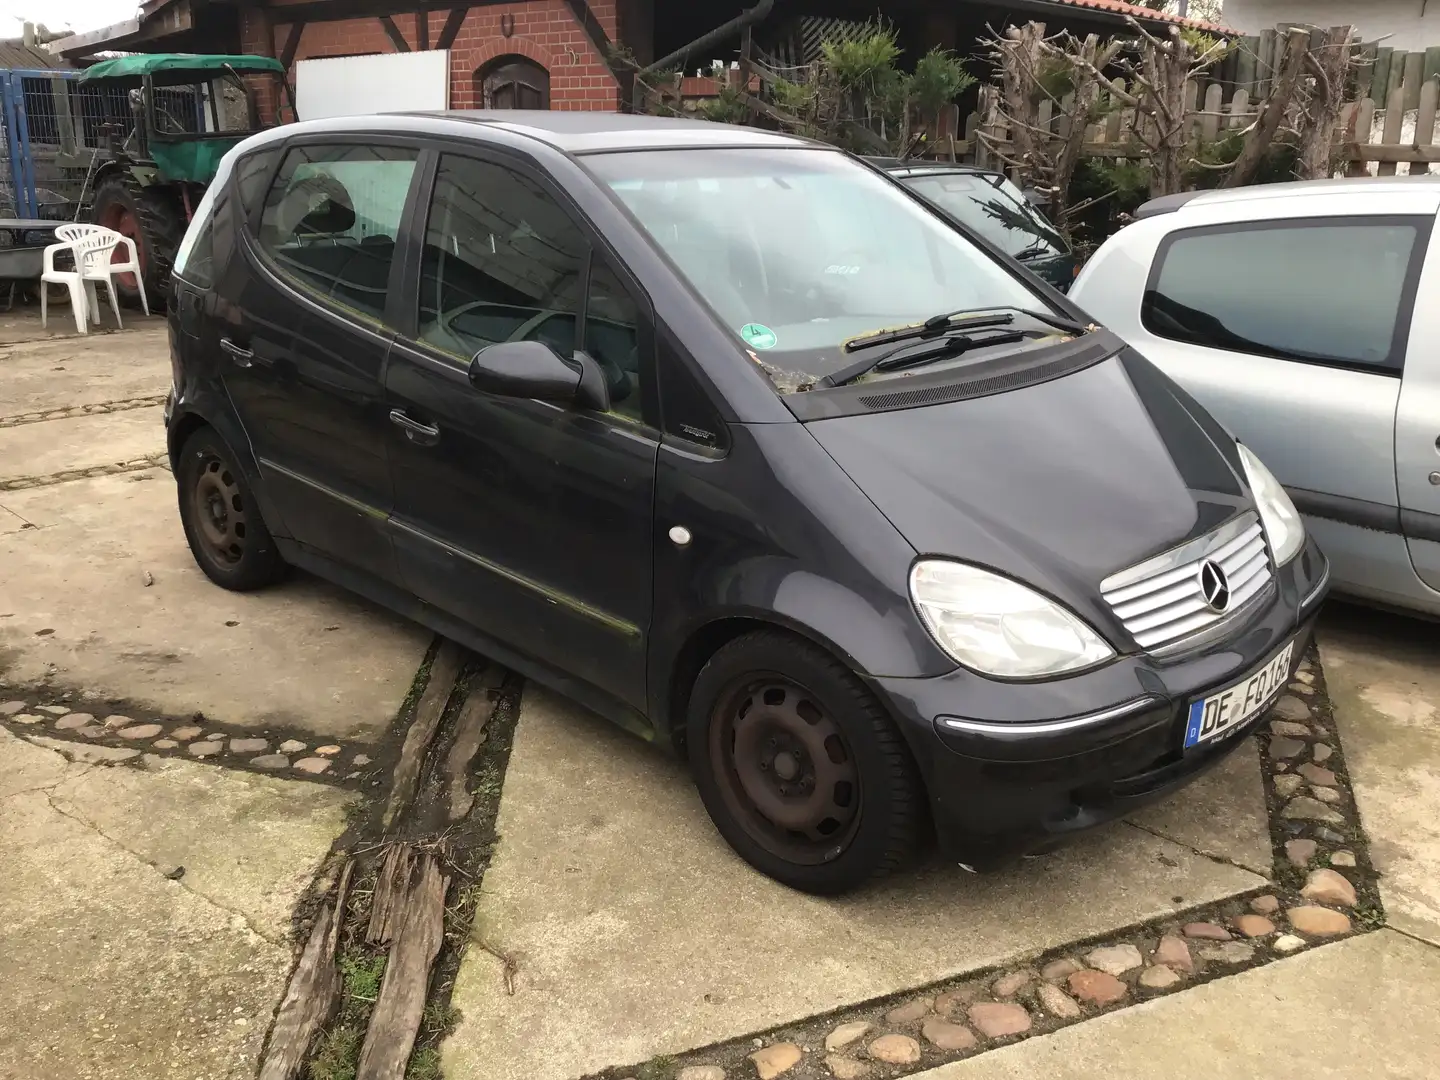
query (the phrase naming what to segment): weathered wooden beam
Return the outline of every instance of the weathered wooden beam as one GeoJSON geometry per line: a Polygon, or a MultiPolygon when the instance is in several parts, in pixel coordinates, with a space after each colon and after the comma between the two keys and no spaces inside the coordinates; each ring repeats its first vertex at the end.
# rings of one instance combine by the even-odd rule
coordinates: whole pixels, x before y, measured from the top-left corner
{"type": "Polygon", "coordinates": [[[467,698],[455,723],[455,735],[443,769],[448,791],[448,817],[450,822],[457,822],[468,815],[474,804],[474,795],[468,789],[468,778],[470,765],[485,739],[485,729],[496,708],[496,702],[489,691],[498,687],[504,676],[503,670],[492,664],[482,675],[471,681],[467,698]]]}
{"type": "Polygon", "coordinates": [[[298,1075],[313,1039],[332,1014],[341,984],[335,959],[354,862],[348,859],[341,873],[334,903],[323,908],[316,920],[278,1011],[258,1080],[291,1080],[298,1075]]]}
{"type": "Polygon", "coordinates": [[[383,30],[397,53],[411,52],[409,44],[390,15],[383,15],[378,18],[383,30]]]}
{"type": "Polygon", "coordinates": [[[436,48],[440,50],[447,50],[452,47],[469,12],[469,7],[457,7],[450,10],[436,43],[436,48]]]}
{"type": "Polygon", "coordinates": [[[401,756],[394,769],[390,793],[382,823],[387,833],[407,808],[414,797],[426,751],[435,734],[465,657],[462,647],[445,638],[436,653],[426,685],[418,703],[401,750],[401,756]]]}
{"type": "Polygon", "coordinates": [[[1394,175],[1394,165],[1399,162],[1426,163],[1440,162],[1440,146],[1393,145],[1384,143],[1376,144],[1346,143],[1342,149],[1344,158],[1351,161],[1376,162],[1391,166],[1389,172],[1381,175],[1394,175]]]}
{"type": "Polygon", "coordinates": [[[416,47],[418,51],[429,51],[429,11],[417,11],[415,15],[416,33],[416,47]]]}
{"type": "Polygon", "coordinates": [[[424,1010],[431,967],[444,937],[444,898],[449,882],[432,853],[420,854],[420,864],[405,902],[404,918],[390,950],[380,992],[369,1022],[356,1073],[356,1080],[403,1080],[424,1010]]]}
{"type": "Polygon", "coordinates": [[[306,24],[304,21],[296,21],[291,24],[284,46],[278,59],[287,72],[292,66],[302,33],[306,24]]]}

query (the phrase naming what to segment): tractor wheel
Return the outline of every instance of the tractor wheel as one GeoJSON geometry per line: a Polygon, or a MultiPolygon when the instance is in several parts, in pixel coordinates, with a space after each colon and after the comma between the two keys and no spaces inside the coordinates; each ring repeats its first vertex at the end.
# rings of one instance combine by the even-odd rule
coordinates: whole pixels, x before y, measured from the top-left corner
{"type": "MultiPolygon", "coordinates": [[[[129,172],[116,172],[102,179],[96,188],[92,215],[95,222],[129,237],[135,243],[147,300],[152,311],[164,311],[169,288],[172,263],[187,226],[183,209],[173,190],[163,185],[142,186],[129,172]]],[[[115,280],[121,301],[132,308],[141,306],[134,273],[116,274],[115,280]]],[[[122,249],[116,249],[116,261],[124,261],[128,254],[122,249]]]]}

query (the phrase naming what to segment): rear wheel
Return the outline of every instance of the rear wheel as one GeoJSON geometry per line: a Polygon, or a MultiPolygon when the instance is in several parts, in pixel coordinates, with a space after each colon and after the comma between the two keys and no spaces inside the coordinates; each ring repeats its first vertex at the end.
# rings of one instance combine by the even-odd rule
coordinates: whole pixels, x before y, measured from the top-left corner
{"type": "Polygon", "coordinates": [[[249,591],[273,583],[284,575],[285,565],[230,449],[212,429],[205,428],[189,436],[179,454],[176,478],[181,519],[189,545],[197,564],[213,582],[233,591],[249,591]]]}
{"type": "Polygon", "coordinates": [[[880,705],[852,672],[815,645],[779,631],[760,631],[734,640],[716,652],[695,681],[687,724],[687,747],[701,796],[719,831],[737,852],[759,870],[793,888],[817,894],[843,893],[894,869],[910,856],[918,842],[923,821],[921,782],[907,747],[880,705]]]}
{"type": "MultiPolygon", "coordinates": [[[[165,185],[142,186],[129,172],[112,172],[99,182],[96,189],[92,215],[95,222],[134,240],[147,300],[152,311],[164,310],[170,283],[171,267],[186,227],[184,211],[175,192],[165,185]]],[[[121,302],[133,307],[141,306],[135,274],[126,271],[114,277],[121,302]]],[[[115,252],[116,261],[125,261],[129,254],[122,247],[115,252]]]]}

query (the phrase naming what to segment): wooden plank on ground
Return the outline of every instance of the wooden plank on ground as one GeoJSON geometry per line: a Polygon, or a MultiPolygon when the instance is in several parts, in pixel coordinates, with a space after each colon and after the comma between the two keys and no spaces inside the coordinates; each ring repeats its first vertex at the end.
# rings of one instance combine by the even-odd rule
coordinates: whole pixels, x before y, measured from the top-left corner
{"type": "Polygon", "coordinates": [[[410,889],[415,850],[409,843],[400,843],[389,846],[378,873],[371,902],[370,918],[367,926],[366,941],[373,945],[388,945],[399,932],[403,920],[405,900],[410,889]]]}
{"type": "Polygon", "coordinates": [[[419,855],[420,865],[414,883],[406,899],[404,920],[390,950],[380,992],[369,1022],[356,1073],[356,1080],[403,1080],[424,1011],[431,966],[442,944],[444,925],[444,899],[449,882],[432,853],[419,855]]]}
{"type": "Polygon", "coordinates": [[[485,738],[485,729],[496,708],[496,700],[490,691],[498,688],[504,677],[504,671],[492,664],[487,670],[471,682],[467,699],[455,724],[455,737],[445,763],[444,771],[448,790],[448,819],[453,823],[465,818],[473,808],[474,796],[468,789],[469,769],[485,738]]]}
{"type": "Polygon", "coordinates": [[[403,744],[400,759],[394,769],[390,793],[383,819],[383,827],[387,832],[413,800],[425,753],[437,729],[465,656],[463,648],[448,639],[443,639],[432,664],[431,671],[403,744]]]}
{"type": "Polygon", "coordinates": [[[347,860],[341,874],[334,903],[323,908],[316,920],[278,1011],[258,1080],[291,1080],[299,1074],[313,1039],[332,1014],[342,980],[334,963],[354,861],[347,860]]]}

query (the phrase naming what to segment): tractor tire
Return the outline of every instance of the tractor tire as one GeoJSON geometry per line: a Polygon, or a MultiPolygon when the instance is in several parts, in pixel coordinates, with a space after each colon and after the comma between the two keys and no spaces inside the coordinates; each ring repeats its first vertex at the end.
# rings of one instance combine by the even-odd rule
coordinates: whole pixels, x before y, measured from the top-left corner
{"type": "MultiPolygon", "coordinates": [[[[152,312],[164,311],[168,297],[172,265],[187,225],[183,208],[175,192],[166,185],[142,186],[129,172],[112,172],[97,184],[91,218],[97,223],[121,233],[135,242],[146,298],[152,312]]],[[[121,302],[130,307],[140,307],[140,296],[134,273],[125,272],[114,278],[121,302]]]]}

